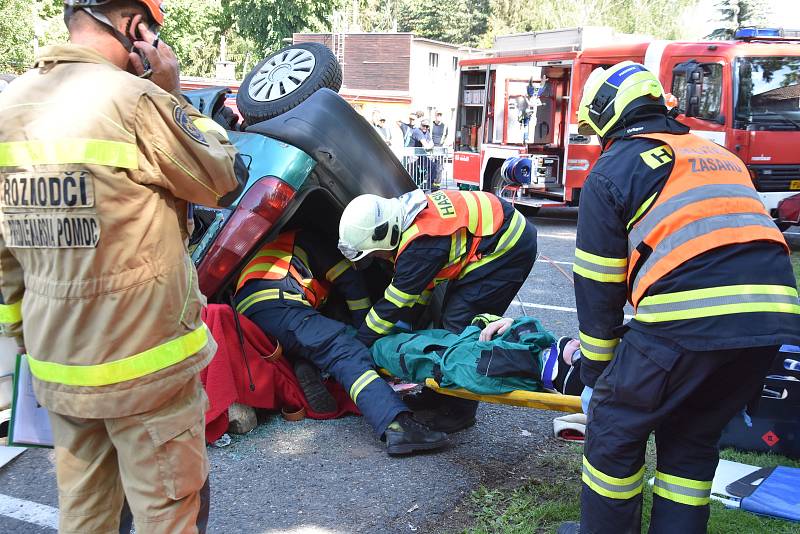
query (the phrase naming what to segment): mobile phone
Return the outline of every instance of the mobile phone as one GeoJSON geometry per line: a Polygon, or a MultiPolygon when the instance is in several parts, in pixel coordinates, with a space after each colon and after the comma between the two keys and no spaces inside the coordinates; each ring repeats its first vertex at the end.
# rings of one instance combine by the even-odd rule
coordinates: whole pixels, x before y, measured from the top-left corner
{"type": "MultiPolygon", "coordinates": [[[[145,78],[149,78],[153,73],[151,64],[150,63],[143,51],[133,46],[131,51],[137,54],[140,58],[142,62],[144,70],[140,77],[145,78]]],[[[129,33],[134,41],[145,41],[144,37],[139,33],[138,25],[130,28],[129,33]]],[[[151,27],[150,29],[156,36],[152,44],[152,45],[157,47],[159,39],[159,31],[158,27],[151,27]]]]}

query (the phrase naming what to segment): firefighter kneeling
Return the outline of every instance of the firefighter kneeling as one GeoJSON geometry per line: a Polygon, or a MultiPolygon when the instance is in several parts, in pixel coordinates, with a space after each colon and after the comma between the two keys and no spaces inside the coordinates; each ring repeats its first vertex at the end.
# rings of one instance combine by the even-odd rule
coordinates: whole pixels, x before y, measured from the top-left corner
{"type": "MultiPolygon", "coordinates": [[[[503,315],[531,271],[536,255],[536,230],[512,205],[491,194],[483,192],[440,191],[426,196],[420,189],[397,198],[387,199],[373,195],[361,195],[349,203],[341,217],[339,248],[348,259],[358,262],[370,255],[394,261],[394,276],[382,299],[374,303],[357,335],[366,345],[391,332],[400,321],[413,324],[430,302],[436,285],[447,282],[441,316],[441,327],[458,334],[478,315],[484,313],[503,315]]],[[[405,399],[412,409],[429,411],[428,421],[432,429],[450,433],[474,425],[478,402],[433,393],[429,388],[405,399]]]]}
{"type": "Polygon", "coordinates": [[[370,353],[362,343],[347,333],[345,324],[323,316],[318,310],[324,303],[333,285],[345,299],[355,325],[360,324],[371,305],[367,289],[349,261],[340,256],[333,245],[310,231],[294,230],[281,233],[277,239],[264,245],[243,271],[239,279],[235,297],[237,310],[276,338],[293,361],[296,375],[313,410],[323,413],[336,411],[335,401],[321,382],[316,366],[332,375],[347,391],[375,432],[387,441],[387,451],[390,455],[403,454],[440,448],[447,444],[447,435],[430,429],[413,419],[409,410],[387,383],[377,375],[370,353]]]}
{"type": "Polygon", "coordinates": [[[723,426],[761,390],[764,378],[780,344],[800,341],[800,308],[786,242],[766,212],[741,159],[720,146],[694,134],[667,114],[660,81],[641,65],[626,61],[607,69],[596,69],[586,83],[578,114],[581,134],[599,134],[604,153],[593,168],[582,190],[574,267],[576,299],[580,325],[583,382],[594,389],[589,408],[582,477],[581,524],[563,524],[558,533],[640,533],[642,492],[645,481],[645,449],[650,432],[655,432],[657,458],[650,533],[705,533],[712,482],[719,458],[717,445],[723,426]],[[626,297],[635,309],[634,319],[622,327],[626,297]]]}

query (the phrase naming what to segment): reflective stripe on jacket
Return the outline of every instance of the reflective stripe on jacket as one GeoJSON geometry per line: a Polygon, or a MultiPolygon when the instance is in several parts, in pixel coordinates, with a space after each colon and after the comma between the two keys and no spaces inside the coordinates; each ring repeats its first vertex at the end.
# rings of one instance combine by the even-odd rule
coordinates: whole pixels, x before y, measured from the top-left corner
{"type": "Polygon", "coordinates": [[[696,135],[675,135],[663,133],[653,133],[636,136],[666,143],[640,156],[653,169],[674,160],[673,169],[663,188],[643,204],[629,223],[627,277],[630,299],[637,312],[636,319],[643,322],[665,321],[752,311],[769,311],[798,313],[796,289],[787,287],[726,286],[645,297],[648,290],[653,284],[679,266],[710,250],[729,245],[762,241],[778,243],[788,250],[785,240],[767,213],[753,186],[743,162],[723,148],[696,135]]]}
{"type": "MultiPolygon", "coordinates": [[[[315,308],[321,307],[329,295],[329,284],[316,280],[308,265],[308,260],[303,261],[304,251],[299,250],[295,245],[297,231],[293,230],[279,235],[277,239],[264,245],[256,255],[244,268],[237,284],[237,292],[250,280],[270,280],[279,281],[289,278],[298,284],[298,291],[309,305],[315,308]]],[[[274,290],[266,290],[253,295],[241,302],[237,309],[240,313],[244,313],[248,307],[263,300],[280,298],[282,294],[274,290]]],[[[283,297],[294,300],[290,292],[283,292],[283,297]]]]}
{"type": "Polygon", "coordinates": [[[236,153],[222,130],[181,99],[115,66],[90,47],[68,44],[41,49],[35,68],[19,77],[0,96],[0,210],[0,274],[1,320],[7,324],[6,333],[22,339],[29,354],[37,400],[52,412],[83,418],[122,417],[155,409],[165,402],[208,363],[216,346],[199,317],[205,300],[198,287],[197,275],[187,252],[189,201],[213,207],[238,186],[233,164],[236,153]]]}
{"type": "MultiPolygon", "coordinates": [[[[397,257],[401,254],[410,243],[422,236],[451,236],[451,244],[448,262],[439,272],[429,286],[431,288],[438,282],[457,278],[470,268],[472,264],[483,260],[476,253],[482,237],[496,234],[503,225],[504,217],[502,205],[496,196],[483,192],[439,191],[428,196],[428,206],[419,213],[412,224],[403,234],[398,248],[397,257]]],[[[509,240],[516,236],[515,243],[524,228],[525,218],[515,212],[519,219],[509,240]]],[[[497,246],[499,254],[511,247],[513,243],[502,243],[497,246]]]]}

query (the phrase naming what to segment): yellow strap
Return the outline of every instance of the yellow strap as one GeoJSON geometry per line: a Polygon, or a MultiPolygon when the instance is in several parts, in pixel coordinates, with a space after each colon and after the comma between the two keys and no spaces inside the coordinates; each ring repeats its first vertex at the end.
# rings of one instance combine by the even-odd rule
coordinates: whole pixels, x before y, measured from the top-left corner
{"type": "Polygon", "coordinates": [[[659,193],[655,193],[650,197],[642,204],[628,223],[626,228],[629,230],[649,208],[659,193]]]}
{"type": "Polygon", "coordinates": [[[477,200],[472,192],[465,192],[463,196],[467,205],[468,213],[468,230],[473,235],[477,233],[478,216],[479,216],[477,200]]]}
{"type": "Polygon", "coordinates": [[[208,343],[208,331],[205,324],[194,331],[135,355],[107,363],[95,365],[70,365],[38,360],[29,355],[28,359],[33,376],[40,380],[70,386],[89,386],[96,387],[120,383],[149,375],[178,363],[197,353],[208,343]]]}
{"type": "Polygon", "coordinates": [[[352,311],[356,311],[364,309],[369,309],[371,306],[371,301],[369,297],[366,297],[361,299],[355,300],[347,300],[346,302],[348,309],[352,311]]]}
{"type": "Polygon", "coordinates": [[[582,480],[590,489],[599,494],[608,498],[624,500],[635,497],[641,493],[643,488],[645,466],[644,465],[634,474],[628,477],[623,478],[619,478],[608,475],[599,470],[590,464],[587,458],[583,456],[583,467],[582,480]]]}
{"type": "Polygon", "coordinates": [[[597,265],[609,267],[627,267],[627,258],[616,258],[599,256],[576,248],[575,253],[576,257],[597,265]]]}
{"type": "Polygon", "coordinates": [[[277,300],[281,299],[297,301],[309,306],[311,305],[303,296],[288,292],[275,288],[268,289],[262,290],[253,293],[241,301],[236,308],[238,313],[243,314],[251,307],[257,303],[269,300],[277,300]]]}
{"type": "Polygon", "coordinates": [[[413,224],[402,234],[400,243],[397,250],[403,249],[405,245],[408,241],[414,237],[419,233],[419,228],[417,224],[413,224]]]}
{"type": "Polygon", "coordinates": [[[514,214],[507,229],[498,241],[497,247],[493,253],[485,256],[479,260],[468,264],[458,276],[462,278],[474,270],[479,268],[500,257],[513,248],[517,243],[521,237],[526,227],[526,221],[523,215],[515,210],[514,214]]]}
{"type": "Polygon", "coordinates": [[[5,324],[14,324],[22,321],[22,313],[21,309],[22,305],[22,300],[12,304],[6,304],[0,305],[0,323],[5,324]]]}
{"type": "Polygon", "coordinates": [[[491,202],[486,193],[476,193],[480,207],[481,222],[481,236],[487,236],[493,234],[494,220],[494,214],[492,208],[491,202]]]}
{"type": "Polygon", "coordinates": [[[34,165],[91,164],[130,169],[138,169],[138,150],[136,144],[109,140],[74,138],[64,138],[55,140],[41,141],[24,141],[0,143],[0,167],[26,167],[34,165]]]}
{"type": "Polygon", "coordinates": [[[224,139],[228,140],[228,135],[225,129],[220,125],[213,120],[209,118],[205,117],[201,117],[193,120],[194,125],[202,132],[205,133],[212,131],[217,133],[221,135],[224,139]]]}
{"type": "Polygon", "coordinates": [[[615,354],[615,347],[620,343],[620,338],[608,339],[601,339],[590,336],[579,330],[579,336],[581,344],[581,354],[590,360],[604,362],[611,361],[615,354]]]}
{"type": "Polygon", "coordinates": [[[330,282],[333,282],[350,268],[352,264],[349,260],[343,259],[326,272],[325,278],[330,282]]]}

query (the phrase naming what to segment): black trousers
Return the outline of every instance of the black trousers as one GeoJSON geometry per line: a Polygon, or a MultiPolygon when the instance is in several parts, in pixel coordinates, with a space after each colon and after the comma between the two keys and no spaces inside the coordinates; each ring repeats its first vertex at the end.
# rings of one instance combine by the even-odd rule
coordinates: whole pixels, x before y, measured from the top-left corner
{"type": "MultiPolygon", "coordinates": [[[[526,222],[526,226],[516,245],[499,258],[467,274],[464,278],[448,282],[443,302],[440,327],[454,333],[461,333],[471,322],[475,316],[485,313],[502,316],[508,308],[526,280],[534,265],[537,252],[537,240],[536,229],[530,222],[526,222]]],[[[478,401],[457,398],[443,395],[445,404],[459,412],[476,414],[478,401]]]]}
{"type": "Polygon", "coordinates": [[[711,484],[719,459],[717,446],[723,427],[760,391],[765,376],[778,350],[776,346],[701,352],[686,351],[670,341],[631,330],[623,338],[612,361],[597,381],[589,408],[583,463],[581,506],[581,533],[614,534],[640,533],[641,526],[642,488],[648,482],[644,472],[645,450],[649,435],[655,431],[657,458],[650,533],[705,534],[709,513],[709,499],[711,484]]]}

